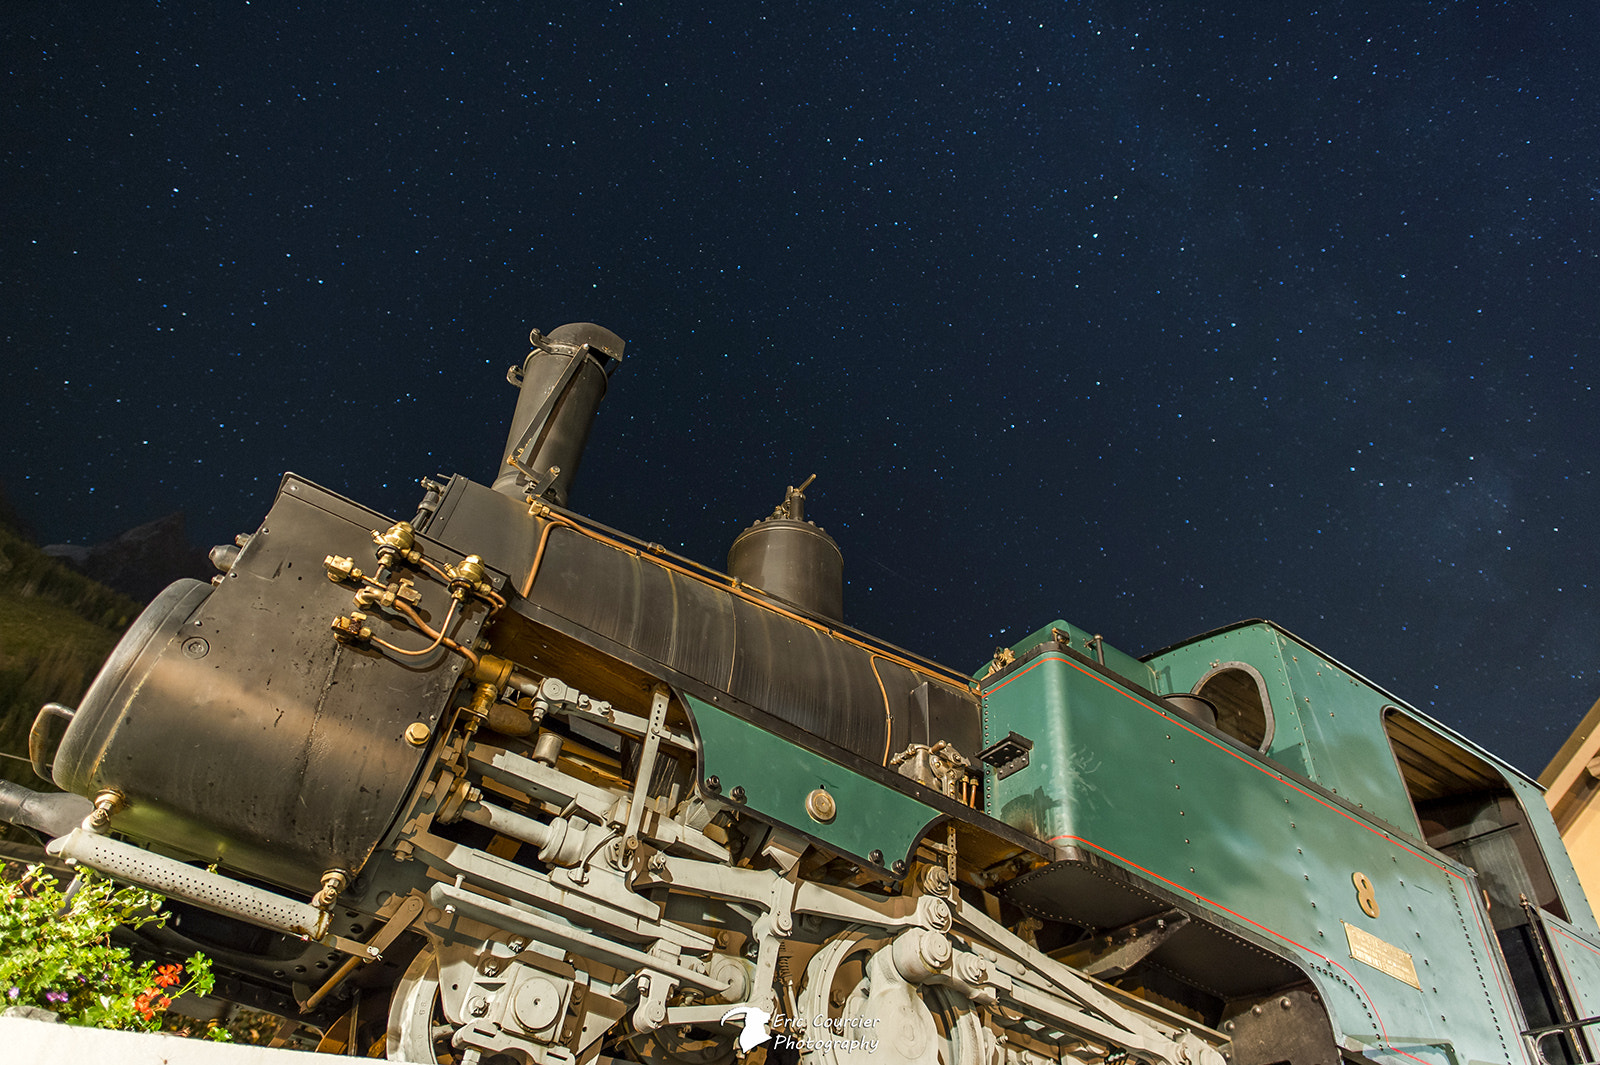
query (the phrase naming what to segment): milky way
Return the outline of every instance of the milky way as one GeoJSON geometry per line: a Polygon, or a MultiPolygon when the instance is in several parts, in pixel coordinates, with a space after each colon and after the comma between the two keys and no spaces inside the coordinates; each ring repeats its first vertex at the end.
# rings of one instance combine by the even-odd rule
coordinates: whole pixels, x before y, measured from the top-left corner
{"type": "Polygon", "coordinates": [[[7,84],[1,277],[8,358],[6,493],[45,541],[95,541],[180,507],[206,543],[254,527],[288,468],[389,513],[410,514],[418,476],[457,472],[491,480],[513,398],[502,377],[532,328],[593,319],[629,340],[572,501],[596,519],[719,566],[734,535],[815,471],[810,513],[844,548],[849,621],[960,667],[1060,616],[1137,655],[1243,617],[1268,616],[1531,773],[1540,770],[1597,692],[1595,392],[1600,15],[1581,5],[1250,5],[1097,3],[846,8],[743,3],[661,12],[648,5],[437,6],[418,18],[368,5],[292,12],[277,4],[13,6],[3,31],[7,84]]]}

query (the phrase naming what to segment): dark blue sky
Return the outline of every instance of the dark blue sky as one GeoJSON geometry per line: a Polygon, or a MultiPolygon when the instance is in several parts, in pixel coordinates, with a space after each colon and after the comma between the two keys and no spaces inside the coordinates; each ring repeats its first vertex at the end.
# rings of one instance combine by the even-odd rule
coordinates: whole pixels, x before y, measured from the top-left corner
{"type": "Polygon", "coordinates": [[[629,340],[572,500],[594,518],[719,566],[735,534],[814,471],[811,512],[846,552],[848,620],[893,641],[963,667],[1060,615],[1137,655],[1243,617],[1268,616],[1534,774],[1600,692],[1596,482],[1600,9],[1591,4],[1255,4],[615,5],[341,6],[124,4],[99,9],[15,2],[5,22],[4,224],[0,226],[0,311],[8,350],[6,493],[46,541],[94,541],[181,507],[206,543],[255,526],[286,468],[396,515],[411,513],[418,476],[456,471],[491,480],[513,398],[502,377],[530,328],[593,319],[629,340]]]}

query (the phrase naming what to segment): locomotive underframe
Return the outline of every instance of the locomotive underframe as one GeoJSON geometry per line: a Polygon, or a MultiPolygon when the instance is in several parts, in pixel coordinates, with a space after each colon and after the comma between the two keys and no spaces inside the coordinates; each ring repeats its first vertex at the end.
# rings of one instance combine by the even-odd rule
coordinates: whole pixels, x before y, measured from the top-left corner
{"type": "MultiPolygon", "coordinates": [[[[874,681],[879,726],[864,735],[871,746],[899,733],[912,757],[902,772],[808,731],[738,697],[736,679],[710,683],[518,595],[508,577],[429,537],[400,538],[373,515],[298,478],[286,478],[282,500],[209,596],[185,598],[186,616],[163,617],[154,638],[103,678],[119,697],[97,700],[73,727],[104,740],[67,746],[61,774],[101,798],[91,824],[55,841],[57,854],[149,883],[182,903],[276,930],[262,951],[258,933],[214,921],[194,945],[219,951],[261,985],[288,985],[303,1007],[326,1018],[352,988],[369,998],[394,981],[385,1039],[390,1053],[413,1060],[475,1060],[501,1053],[531,1063],[587,1061],[607,1048],[662,1065],[713,1065],[734,1059],[737,1006],[783,1019],[774,1044],[820,1063],[893,1055],[926,1065],[1135,1058],[1152,1062],[1219,1065],[1224,1036],[1191,1016],[1127,994],[1052,959],[1000,921],[1005,910],[988,888],[1045,859],[1037,843],[974,810],[977,793],[954,748],[935,753],[940,713],[950,713],[952,679],[886,648],[781,608],[754,629],[834,644],[840,670],[860,662],[874,681]],[[274,836],[303,822],[244,820],[229,810],[275,809],[275,794],[230,796],[200,832],[184,804],[239,782],[231,766],[187,765],[186,792],[118,770],[150,757],[125,718],[153,712],[143,678],[185,668],[235,645],[214,638],[199,659],[184,648],[229,603],[257,603],[294,638],[321,632],[335,668],[295,668],[301,687],[285,694],[318,723],[343,685],[377,742],[404,744],[411,783],[388,830],[326,854],[303,849],[266,866],[274,836]],[[444,684],[448,694],[425,707],[404,696],[378,718],[369,694],[444,684]],[[586,692],[547,668],[558,659],[595,687],[586,692]],[[156,849],[144,852],[113,837],[125,826],[156,849]],[[897,704],[882,678],[904,674],[907,695],[897,704]],[[415,949],[398,980],[373,963],[397,966],[415,949]],[[802,760],[765,774],[761,762],[802,760]],[[413,588],[411,612],[392,602],[413,588]],[[318,581],[307,611],[305,578],[318,581]],[[295,953],[296,936],[319,944],[295,953]]],[[[252,735],[271,722],[216,698],[155,704],[154,712],[252,735]]],[[[364,1047],[373,1038],[357,1003],[345,1024],[346,1040],[364,1047]]],[[[753,594],[711,588],[738,612],[765,609],[753,594]]],[[[605,542],[604,551],[632,568],[639,557],[605,542]]],[[[362,757],[342,751],[359,791],[362,757]]],[[[851,722],[835,718],[834,736],[851,740],[851,722]]]]}
{"type": "MultiPolygon", "coordinates": [[[[56,756],[56,780],[88,801],[0,789],[0,810],[53,836],[54,853],[169,894],[176,920],[150,939],[155,950],[211,952],[231,998],[307,1016],[329,1029],[327,1046],[421,1062],[572,1065],[621,1056],[652,1065],[729,1065],[749,1050],[788,1065],[1108,1065],[1329,1065],[1404,1057],[1437,1065],[1458,1060],[1449,1021],[1435,1006],[1476,1008],[1469,1055],[1519,1060],[1518,1021],[1471,869],[1394,829],[1405,790],[1358,799],[1270,761],[1308,756],[1316,727],[1275,730],[1266,703],[1294,680],[1333,704],[1358,682],[1315,655],[1276,676],[1196,644],[1147,666],[1064,622],[998,655],[982,683],[840,624],[826,580],[766,591],[592,523],[547,501],[562,500],[622,341],[587,323],[531,337],[535,350],[508,378],[525,388],[505,455],[514,462],[492,490],[460,476],[429,488],[414,524],[394,522],[290,474],[261,529],[218,556],[223,576],[170,589],[119,645],[77,712],[49,707],[36,728],[71,719],[56,756]],[[1115,802],[1094,778],[1102,751],[1119,752],[1115,802]],[[1165,698],[1151,687],[1197,665],[1204,673],[1165,698]],[[1207,676],[1247,677],[1208,707],[1207,676]],[[1336,917],[1351,948],[1350,967],[1336,957],[1336,917]],[[1455,912],[1428,913],[1429,895],[1450,900],[1455,912]]],[[[1590,998],[1600,959],[1586,908],[1574,925],[1540,917],[1555,1008],[1590,998]]],[[[1339,767],[1364,788],[1381,777],[1375,735],[1346,734],[1362,752],[1339,767]]]]}

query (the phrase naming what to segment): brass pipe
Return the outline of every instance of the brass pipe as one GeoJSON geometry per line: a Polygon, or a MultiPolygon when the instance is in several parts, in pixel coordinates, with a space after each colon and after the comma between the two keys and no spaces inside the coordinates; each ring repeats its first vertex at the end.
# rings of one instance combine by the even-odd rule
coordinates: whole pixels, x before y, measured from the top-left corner
{"type": "Polygon", "coordinates": [[[869,664],[876,679],[884,702],[885,716],[885,745],[881,763],[884,767],[888,767],[890,754],[892,746],[892,733],[893,717],[892,710],[884,683],[876,667],[877,653],[869,653],[869,664]]]}
{"type": "Polygon", "coordinates": [[[315,1008],[318,1004],[359,966],[364,962],[360,957],[351,956],[301,1005],[302,1012],[308,1012],[315,1008]]]}
{"type": "Polygon", "coordinates": [[[443,632],[448,626],[458,603],[453,599],[438,633],[434,634],[432,642],[425,648],[418,650],[406,650],[375,636],[370,638],[370,642],[401,655],[413,657],[426,655],[432,652],[440,646],[443,640],[443,632]]]}
{"type": "Polygon", "coordinates": [[[415,610],[397,599],[393,607],[407,616],[416,627],[426,635],[437,639],[447,647],[464,657],[476,669],[479,663],[479,656],[443,634],[442,630],[436,631],[424,621],[415,610]]]}

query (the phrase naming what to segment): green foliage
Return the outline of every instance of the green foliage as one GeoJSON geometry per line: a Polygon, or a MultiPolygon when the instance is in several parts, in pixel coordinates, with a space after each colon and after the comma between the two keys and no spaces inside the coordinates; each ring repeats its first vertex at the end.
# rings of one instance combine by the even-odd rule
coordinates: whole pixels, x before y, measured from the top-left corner
{"type": "Polygon", "coordinates": [[[36,789],[40,786],[26,762],[27,733],[41,704],[52,700],[74,705],[139,608],[131,599],[109,590],[46,554],[15,532],[0,525],[0,756],[0,776],[36,789]]]}
{"type": "MultiPolygon", "coordinates": [[[[209,959],[197,953],[182,964],[136,963],[127,948],[111,943],[111,931],[119,926],[135,929],[165,921],[159,896],[141,889],[120,886],[87,870],[81,871],[69,897],[61,892],[54,878],[36,865],[19,880],[5,884],[0,911],[0,996],[6,1005],[32,1006],[56,1012],[69,1024],[155,1032],[173,999],[185,993],[208,994],[213,985],[209,959]]],[[[212,1037],[228,1038],[226,1029],[212,1029],[212,1037]]]]}
{"type": "Polygon", "coordinates": [[[97,629],[121,631],[139,611],[139,604],[85,576],[59,560],[51,557],[15,532],[0,526],[0,591],[22,600],[35,600],[59,606],[97,629]]]}

